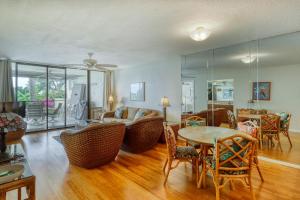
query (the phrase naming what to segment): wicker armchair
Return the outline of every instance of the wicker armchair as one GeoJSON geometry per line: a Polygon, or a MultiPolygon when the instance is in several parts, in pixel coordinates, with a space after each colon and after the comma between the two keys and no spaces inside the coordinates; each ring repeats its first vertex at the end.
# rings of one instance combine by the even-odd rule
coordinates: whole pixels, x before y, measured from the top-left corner
{"type": "Polygon", "coordinates": [[[119,123],[111,123],[109,124],[94,124],[76,132],[63,131],[60,137],[63,144],[69,160],[71,164],[86,168],[93,168],[102,165],[106,164],[114,160],[118,153],[122,143],[124,137],[125,129],[125,124],[119,123]]]}
{"type": "Polygon", "coordinates": [[[146,151],[150,149],[155,145],[156,145],[160,137],[163,132],[163,117],[146,117],[144,118],[136,121],[132,124],[126,127],[126,131],[124,139],[122,146],[122,150],[128,151],[134,153],[140,153],[146,151]]]}

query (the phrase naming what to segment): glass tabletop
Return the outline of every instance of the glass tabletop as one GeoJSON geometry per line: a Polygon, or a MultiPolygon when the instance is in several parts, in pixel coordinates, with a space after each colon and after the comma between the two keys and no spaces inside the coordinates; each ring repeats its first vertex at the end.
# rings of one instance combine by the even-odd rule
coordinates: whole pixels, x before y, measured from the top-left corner
{"type": "Polygon", "coordinates": [[[219,127],[205,126],[200,126],[196,127],[189,127],[183,128],[178,131],[180,137],[181,137],[187,140],[195,142],[201,144],[213,145],[215,140],[215,139],[229,137],[235,134],[240,134],[244,135],[246,134],[242,132],[237,130],[226,128],[219,127]]]}
{"type": "MultiPolygon", "coordinates": [[[[4,157],[5,156],[11,156],[12,158],[10,161],[6,162],[1,162],[0,165],[0,169],[2,169],[4,168],[9,171],[10,167],[14,165],[21,165],[24,167],[24,171],[23,172],[20,176],[15,179],[0,183],[3,184],[4,184],[17,180],[25,179],[33,176],[35,175],[33,175],[28,162],[24,151],[21,145],[22,144],[13,144],[11,145],[7,145],[7,147],[6,152],[1,155],[0,156],[4,157]]],[[[0,178],[1,180],[1,176],[0,178]]]]}

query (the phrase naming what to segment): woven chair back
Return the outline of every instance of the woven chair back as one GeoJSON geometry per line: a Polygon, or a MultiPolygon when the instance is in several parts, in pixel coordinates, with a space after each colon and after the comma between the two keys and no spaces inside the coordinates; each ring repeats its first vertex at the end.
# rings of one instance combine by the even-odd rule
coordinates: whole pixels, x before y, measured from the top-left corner
{"type": "Polygon", "coordinates": [[[262,115],[261,118],[261,127],[262,131],[273,132],[278,132],[280,128],[280,117],[278,115],[274,114],[265,114],[267,115],[262,115]]]}
{"type": "Polygon", "coordinates": [[[167,146],[168,152],[168,156],[171,157],[175,157],[176,151],[176,139],[175,134],[171,127],[169,126],[165,126],[165,138],[167,146]]]}
{"type": "Polygon", "coordinates": [[[186,127],[193,126],[205,126],[206,124],[206,119],[198,116],[191,116],[189,117],[188,117],[185,119],[185,123],[186,127]]]}
{"type": "Polygon", "coordinates": [[[256,139],[245,134],[238,134],[222,139],[218,139],[216,143],[216,169],[217,173],[237,175],[242,174],[246,174],[251,168],[253,152],[254,152],[255,145],[257,141],[256,139]]]}

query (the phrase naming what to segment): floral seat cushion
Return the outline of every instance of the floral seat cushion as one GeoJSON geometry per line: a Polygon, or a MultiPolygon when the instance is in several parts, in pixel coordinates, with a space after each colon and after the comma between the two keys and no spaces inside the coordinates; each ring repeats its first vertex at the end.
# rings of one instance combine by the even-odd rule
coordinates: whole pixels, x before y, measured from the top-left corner
{"type": "Polygon", "coordinates": [[[195,148],[191,146],[179,146],[175,148],[177,149],[176,150],[175,157],[178,158],[188,158],[186,159],[198,158],[199,156],[199,155],[195,148]]]}
{"type": "Polygon", "coordinates": [[[287,129],[289,124],[289,114],[284,112],[279,113],[278,114],[280,117],[280,129],[283,130],[287,129]]]}

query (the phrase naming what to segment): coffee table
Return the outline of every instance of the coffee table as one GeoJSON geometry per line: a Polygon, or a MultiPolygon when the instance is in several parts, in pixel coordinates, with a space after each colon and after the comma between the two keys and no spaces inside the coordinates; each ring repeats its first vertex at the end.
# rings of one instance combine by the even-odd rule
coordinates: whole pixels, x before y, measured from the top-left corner
{"type": "Polygon", "coordinates": [[[10,153],[13,157],[16,157],[16,155],[24,155],[24,157],[20,157],[16,159],[11,160],[10,162],[2,163],[0,165],[7,165],[20,164],[24,166],[24,171],[22,175],[16,179],[11,181],[0,184],[0,200],[6,200],[6,193],[13,190],[18,190],[18,200],[22,200],[21,193],[21,188],[25,187],[27,192],[28,198],[30,200],[35,200],[35,177],[32,173],[29,164],[27,160],[23,149],[21,145],[19,144],[14,144],[12,145],[8,145],[6,151],[6,153],[10,153]]]}

